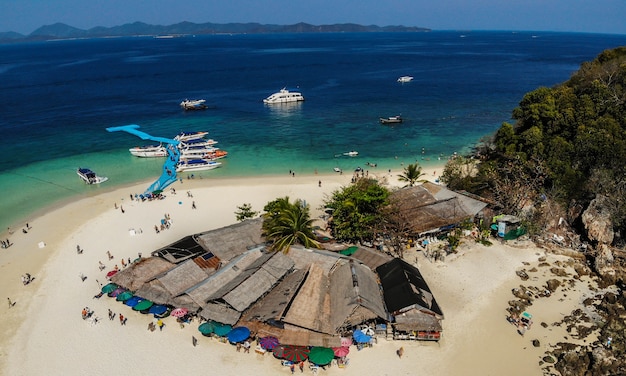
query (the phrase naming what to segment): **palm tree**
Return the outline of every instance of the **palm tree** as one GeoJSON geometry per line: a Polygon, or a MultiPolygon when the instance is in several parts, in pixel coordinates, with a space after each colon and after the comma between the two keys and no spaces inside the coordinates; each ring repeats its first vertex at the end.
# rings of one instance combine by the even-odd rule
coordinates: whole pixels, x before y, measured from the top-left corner
{"type": "Polygon", "coordinates": [[[263,214],[264,220],[262,227],[266,239],[271,242],[271,250],[276,251],[288,252],[291,245],[296,244],[301,244],[306,247],[311,248],[319,248],[319,244],[315,239],[312,226],[314,220],[310,219],[309,208],[300,200],[296,200],[293,204],[289,202],[289,198],[285,197],[273,201],[267,204],[265,208],[266,213],[263,214]]]}
{"type": "Polygon", "coordinates": [[[411,187],[415,185],[416,181],[417,183],[421,177],[426,174],[422,172],[422,168],[417,162],[414,164],[410,164],[404,168],[403,174],[398,175],[400,181],[407,182],[407,186],[411,187]]]}

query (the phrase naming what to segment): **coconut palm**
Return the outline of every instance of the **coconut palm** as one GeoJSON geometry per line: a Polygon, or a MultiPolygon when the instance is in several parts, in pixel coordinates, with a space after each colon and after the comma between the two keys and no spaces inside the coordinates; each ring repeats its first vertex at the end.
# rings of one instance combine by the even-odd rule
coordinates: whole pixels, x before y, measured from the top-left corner
{"type": "Polygon", "coordinates": [[[411,187],[415,185],[416,182],[420,181],[420,178],[425,175],[422,171],[422,167],[417,162],[414,164],[410,164],[404,168],[403,174],[398,175],[399,181],[407,182],[407,186],[411,187]]]}
{"type": "Polygon", "coordinates": [[[287,253],[291,245],[296,244],[301,244],[306,247],[311,248],[319,248],[319,244],[315,239],[312,226],[314,220],[310,219],[309,208],[300,200],[296,200],[295,203],[290,203],[288,197],[280,198],[269,203],[265,207],[263,227],[263,232],[266,238],[271,244],[270,248],[274,251],[282,251],[287,253]]]}

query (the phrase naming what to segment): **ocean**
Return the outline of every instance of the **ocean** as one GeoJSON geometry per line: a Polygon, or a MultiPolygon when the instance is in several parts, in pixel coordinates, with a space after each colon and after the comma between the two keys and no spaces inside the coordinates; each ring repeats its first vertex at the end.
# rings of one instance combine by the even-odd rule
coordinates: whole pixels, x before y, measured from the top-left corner
{"type": "Polygon", "coordinates": [[[379,169],[401,171],[402,166],[416,161],[425,166],[441,164],[454,153],[466,153],[484,137],[492,134],[504,122],[511,121],[511,113],[525,93],[541,86],[552,86],[567,80],[574,71],[605,49],[626,45],[626,35],[529,32],[473,32],[437,31],[421,33],[361,33],[189,36],[172,38],[138,37],[56,41],[0,45],[0,131],[3,147],[0,162],[0,226],[24,225],[35,212],[71,198],[83,197],[129,184],[146,181],[146,187],[159,177],[163,160],[131,157],[128,148],[147,143],[125,132],[107,132],[105,128],[137,123],[142,131],[158,137],[173,137],[181,131],[207,131],[229,154],[219,169],[195,173],[204,179],[287,174],[290,170],[305,174],[332,173],[334,166],[347,171],[373,163],[379,169]],[[284,87],[300,90],[307,100],[296,105],[264,105],[262,99],[284,87]],[[99,186],[87,186],[76,176],[77,167],[87,167],[110,179],[99,186]],[[206,99],[209,109],[185,113],[178,104],[185,99],[206,99]],[[406,122],[393,126],[381,126],[378,118],[401,115],[406,122]],[[414,76],[413,82],[399,84],[396,78],[406,75],[414,76]],[[346,157],[341,154],[355,149],[358,157],[346,157]]]}

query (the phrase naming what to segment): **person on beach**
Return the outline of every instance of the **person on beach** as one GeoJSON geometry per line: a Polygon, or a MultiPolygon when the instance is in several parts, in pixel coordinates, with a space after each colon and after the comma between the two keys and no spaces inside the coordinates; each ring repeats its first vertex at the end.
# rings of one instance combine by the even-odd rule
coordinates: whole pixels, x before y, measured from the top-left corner
{"type": "Polygon", "coordinates": [[[399,358],[402,358],[404,350],[403,347],[400,347],[396,352],[399,358]]]}
{"type": "Polygon", "coordinates": [[[7,297],[8,303],[9,308],[13,307],[15,304],[15,302],[12,302],[11,299],[7,297]]]}
{"type": "Polygon", "coordinates": [[[195,201],[192,201],[192,209],[196,209],[196,206],[195,201]]]}
{"type": "Polygon", "coordinates": [[[110,252],[111,251],[107,251],[106,253],[108,257],[109,260],[113,259],[113,257],[110,252]]]}
{"type": "Polygon", "coordinates": [[[101,271],[105,269],[106,267],[100,260],[99,262],[99,270],[101,271]]]}
{"type": "Polygon", "coordinates": [[[244,353],[249,353],[250,351],[251,344],[250,343],[248,340],[246,340],[243,345],[244,351],[244,353]]]}
{"type": "Polygon", "coordinates": [[[162,331],[163,328],[165,324],[164,323],[162,320],[163,319],[159,319],[157,322],[157,326],[158,326],[160,331],[162,331]]]}
{"type": "Polygon", "coordinates": [[[197,345],[197,340],[195,336],[192,336],[192,344],[195,348],[197,345]]]}

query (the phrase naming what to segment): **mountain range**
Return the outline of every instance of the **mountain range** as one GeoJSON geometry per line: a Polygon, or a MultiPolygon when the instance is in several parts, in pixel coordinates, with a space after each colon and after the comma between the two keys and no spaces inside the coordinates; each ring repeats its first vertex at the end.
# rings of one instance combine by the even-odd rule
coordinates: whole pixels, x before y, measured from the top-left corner
{"type": "Polygon", "coordinates": [[[86,30],[73,27],[63,23],[57,23],[40,27],[28,35],[12,32],[0,32],[0,43],[52,40],[56,39],[89,38],[132,36],[149,36],[172,35],[176,36],[210,34],[231,34],[285,33],[309,33],[332,32],[421,32],[430,31],[430,29],[418,27],[362,25],[349,23],[326,25],[313,25],[305,23],[299,23],[291,25],[282,25],[251,23],[228,23],[224,24],[183,22],[170,25],[153,25],[140,22],[136,22],[112,27],[96,27],[86,30]]]}

